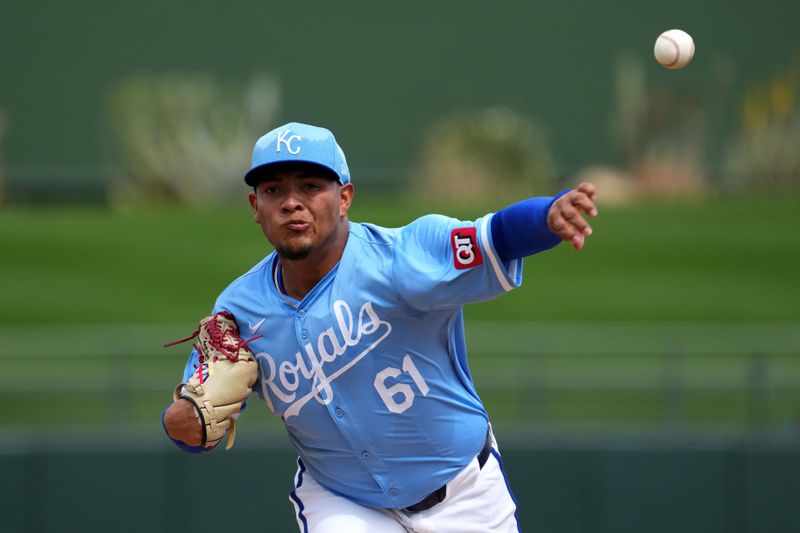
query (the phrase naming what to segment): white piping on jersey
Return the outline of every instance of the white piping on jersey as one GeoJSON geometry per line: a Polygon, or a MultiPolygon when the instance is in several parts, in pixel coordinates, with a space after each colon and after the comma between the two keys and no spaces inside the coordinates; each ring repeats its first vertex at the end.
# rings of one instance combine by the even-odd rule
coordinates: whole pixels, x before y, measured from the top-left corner
{"type": "Polygon", "coordinates": [[[510,291],[513,287],[507,280],[501,267],[498,259],[495,255],[490,243],[488,236],[488,232],[487,228],[491,220],[491,217],[487,217],[481,226],[481,240],[483,244],[483,251],[489,259],[495,274],[503,289],[506,292],[510,291]]]}
{"type": "Polygon", "coordinates": [[[508,271],[510,279],[516,280],[517,278],[517,269],[519,265],[521,260],[517,259],[510,261],[508,271]]]}

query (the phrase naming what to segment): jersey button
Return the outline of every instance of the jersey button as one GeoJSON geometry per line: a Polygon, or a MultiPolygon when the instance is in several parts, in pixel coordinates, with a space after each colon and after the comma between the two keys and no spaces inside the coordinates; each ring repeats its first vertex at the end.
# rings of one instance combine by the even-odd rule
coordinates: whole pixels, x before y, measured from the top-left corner
{"type": "Polygon", "coordinates": [[[364,460],[365,458],[365,460],[370,458],[371,454],[369,451],[362,451],[362,453],[361,455],[364,460]]]}
{"type": "Polygon", "coordinates": [[[395,488],[390,488],[388,492],[390,496],[396,496],[399,494],[399,490],[395,488]]]}
{"type": "Polygon", "coordinates": [[[335,413],[337,417],[341,417],[340,418],[344,416],[344,412],[343,409],[337,407],[335,410],[335,413]]]}
{"type": "Polygon", "coordinates": [[[306,331],[305,329],[301,331],[301,336],[303,339],[307,339],[309,335],[308,334],[307,329],[306,331]]]}
{"type": "Polygon", "coordinates": [[[298,309],[297,315],[299,318],[303,318],[305,316],[306,312],[302,309],[300,309],[299,311],[298,309]]]}

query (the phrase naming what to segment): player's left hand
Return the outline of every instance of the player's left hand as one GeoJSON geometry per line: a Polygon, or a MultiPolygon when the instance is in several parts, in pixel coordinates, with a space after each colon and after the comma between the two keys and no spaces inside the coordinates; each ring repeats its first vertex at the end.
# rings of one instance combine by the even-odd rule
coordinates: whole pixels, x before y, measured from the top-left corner
{"type": "Polygon", "coordinates": [[[548,227],[563,240],[571,242],[575,250],[582,250],[586,238],[592,234],[592,229],[581,213],[593,218],[597,216],[597,209],[594,202],[596,189],[593,184],[585,182],[557,199],[550,208],[547,217],[548,227]]]}
{"type": "MultiPolygon", "coordinates": [[[[201,319],[199,326],[191,336],[164,346],[170,346],[196,338],[197,364],[187,380],[178,384],[173,393],[173,408],[177,410],[174,414],[183,414],[179,418],[186,422],[188,407],[186,403],[192,404],[200,420],[202,435],[199,445],[212,449],[228,434],[227,450],[232,446],[235,438],[235,421],[250,393],[258,375],[258,364],[246,344],[259,337],[254,337],[247,341],[242,340],[234,316],[227,309],[201,319]]],[[[187,433],[192,442],[182,441],[192,445],[198,442],[196,433],[191,429],[173,437],[180,441],[187,433]]],[[[165,426],[170,427],[165,416],[165,426]]]]}

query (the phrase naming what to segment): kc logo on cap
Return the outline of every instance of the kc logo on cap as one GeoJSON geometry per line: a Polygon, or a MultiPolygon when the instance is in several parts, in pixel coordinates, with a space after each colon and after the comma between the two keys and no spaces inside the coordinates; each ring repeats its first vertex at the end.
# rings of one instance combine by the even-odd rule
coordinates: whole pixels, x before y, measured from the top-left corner
{"type": "Polygon", "coordinates": [[[301,146],[299,144],[294,150],[292,147],[292,142],[296,140],[301,142],[302,138],[300,135],[293,135],[289,136],[287,135],[293,131],[290,129],[286,129],[279,132],[277,137],[276,148],[275,152],[281,152],[281,144],[285,145],[286,149],[290,154],[294,155],[298,154],[301,150],[301,146]]]}

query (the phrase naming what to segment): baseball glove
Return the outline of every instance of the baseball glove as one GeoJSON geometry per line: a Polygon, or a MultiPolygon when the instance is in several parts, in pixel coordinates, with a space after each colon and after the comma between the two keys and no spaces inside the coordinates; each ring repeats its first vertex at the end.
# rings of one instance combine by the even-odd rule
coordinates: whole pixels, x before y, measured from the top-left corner
{"type": "Polygon", "coordinates": [[[239,335],[237,325],[232,314],[225,310],[202,319],[192,336],[164,345],[171,346],[196,338],[194,346],[198,354],[195,370],[188,381],[179,383],[173,394],[173,400],[186,399],[195,405],[203,430],[202,446],[210,448],[216,446],[230,429],[226,450],[231,448],[235,438],[235,421],[257,378],[258,372],[257,362],[246,345],[262,335],[243,341],[239,335]]]}

